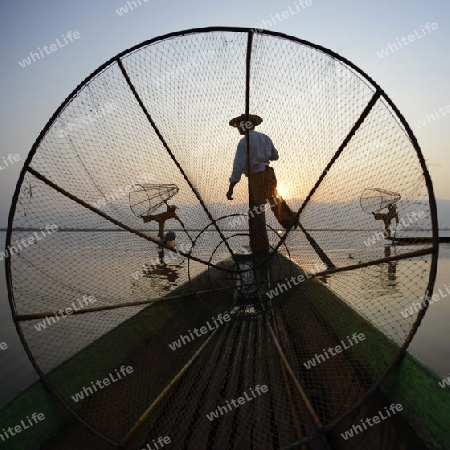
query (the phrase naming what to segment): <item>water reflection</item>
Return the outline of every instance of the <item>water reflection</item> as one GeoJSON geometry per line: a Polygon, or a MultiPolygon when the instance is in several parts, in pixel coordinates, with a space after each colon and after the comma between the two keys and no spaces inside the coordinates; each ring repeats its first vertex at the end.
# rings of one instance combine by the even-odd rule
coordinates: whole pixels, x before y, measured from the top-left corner
{"type": "Polygon", "coordinates": [[[159,247],[158,250],[158,261],[154,259],[143,265],[141,270],[135,278],[137,279],[133,284],[134,290],[148,289],[150,287],[152,295],[158,295],[166,292],[179,285],[180,273],[184,269],[185,259],[175,252],[165,250],[165,248],[159,247]]]}
{"type": "MultiPolygon", "coordinates": [[[[385,285],[386,289],[392,288],[396,288],[397,284],[397,267],[398,261],[391,261],[387,263],[387,277],[385,280],[385,285]]],[[[391,245],[386,245],[384,250],[384,254],[386,258],[390,257],[391,255],[391,245]]],[[[394,250],[394,255],[396,254],[395,247],[396,246],[393,246],[394,250]]]]}

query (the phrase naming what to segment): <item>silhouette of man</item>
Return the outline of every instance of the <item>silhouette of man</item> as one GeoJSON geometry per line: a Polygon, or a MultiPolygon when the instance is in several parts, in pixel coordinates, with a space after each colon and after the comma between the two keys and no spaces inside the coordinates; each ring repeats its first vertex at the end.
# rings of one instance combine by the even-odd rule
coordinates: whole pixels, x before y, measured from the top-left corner
{"type": "Polygon", "coordinates": [[[388,212],[386,213],[372,213],[374,217],[375,220],[381,220],[384,222],[385,230],[385,237],[387,238],[391,236],[391,222],[395,217],[397,225],[399,223],[399,219],[397,209],[395,205],[393,204],[389,204],[388,207],[388,212]]]}
{"type": "MultiPolygon", "coordinates": [[[[253,253],[267,253],[270,248],[266,230],[265,209],[268,202],[279,223],[286,229],[290,227],[294,220],[296,215],[277,192],[277,182],[273,168],[269,166],[270,162],[280,159],[278,153],[269,137],[263,133],[255,131],[255,127],[263,121],[261,117],[254,115],[249,115],[247,121],[244,113],[230,121],[229,125],[237,128],[240,134],[244,136],[238,144],[233,165],[229,188],[226,195],[228,200],[232,200],[234,186],[240,181],[242,174],[248,177],[247,150],[247,140],[246,131],[249,130],[250,148],[250,175],[249,188],[250,199],[249,203],[250,209],[249,213],[250,245],[253,253]]],[[[295,228],[300,224],[296,221],[295,228]]]]}

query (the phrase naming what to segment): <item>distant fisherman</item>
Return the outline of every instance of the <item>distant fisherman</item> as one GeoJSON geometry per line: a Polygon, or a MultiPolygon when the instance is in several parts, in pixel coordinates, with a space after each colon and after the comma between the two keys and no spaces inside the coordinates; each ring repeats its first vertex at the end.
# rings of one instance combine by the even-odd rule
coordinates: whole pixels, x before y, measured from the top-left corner
{"type": "Polygon", "coordinates": [[[159,227],[158,237],[162,242],[164,239],[164,233],[165,221],[172,218],[180,221],[175,211],[178,208],[174,205],[170,206],[166,203],[167,208],[166,211],[159,214],[153,215],[142,215],[141,217],[145,223],[147,223],[154,220],[158,223],[159,227]]]}
{"type": "Polygon", "coordinates": [[[391,204],[388,205],[388,212],[386,213],[376,213],[372,212],[373,215],[375,220],[381,220],[384,222],[385,230],[385,237],[389,238],[391,235],[391,225],[390,227],[391,221],[392,221],[395,217],[397,225],[399,223],[399,219],[397,209],[395,205],[391,203],[391,204]]]}

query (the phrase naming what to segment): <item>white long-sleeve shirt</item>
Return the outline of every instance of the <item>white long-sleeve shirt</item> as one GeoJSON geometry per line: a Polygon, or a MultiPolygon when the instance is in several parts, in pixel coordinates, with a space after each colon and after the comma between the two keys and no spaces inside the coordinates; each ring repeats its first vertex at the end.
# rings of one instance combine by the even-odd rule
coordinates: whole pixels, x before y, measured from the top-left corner
{"type": "MultiPolygon", "coordinates": [[[[269,165],[269,161],[275,161],[279,159],[278,153],[269,137],[263,133],[253,130],[249,130],[250,142],[250,152],[251,172],[261,172],[269,165]]],[[[247,153],[246,136],[244,136],[238,144],[233,165],[233,170],[230,179],[229,178],[230,183],[236,183],[240,181],[242,174],[248,177],[247,160],[247,153]]]]}

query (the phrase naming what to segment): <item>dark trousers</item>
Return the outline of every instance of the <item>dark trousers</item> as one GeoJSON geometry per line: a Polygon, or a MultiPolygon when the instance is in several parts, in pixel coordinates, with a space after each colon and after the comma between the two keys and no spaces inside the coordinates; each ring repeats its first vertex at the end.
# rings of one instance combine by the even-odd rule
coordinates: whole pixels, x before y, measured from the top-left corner
{"type": "Polygon", "coordinates": [[[277,182],[273,168],[267,167],[264,171],[250,174],[250,208],[249,215],[250,245],[253,253],[259,253],[268,252],[270,248],[266,228],[265,208],[268,203],[279,223],[286,229],[290,226],[295,217],[296,213],[292,211],[285,201],[278,195],[276,187],[277,182]]]}

